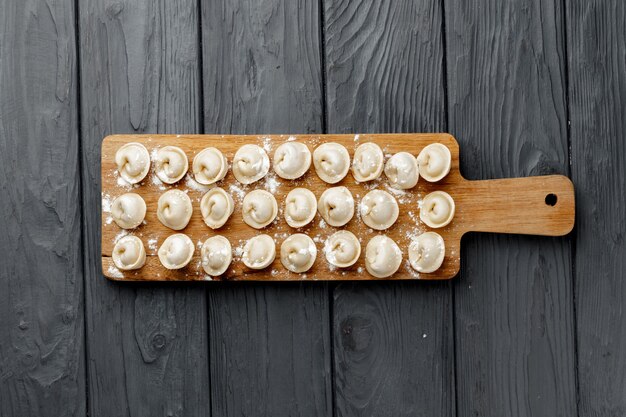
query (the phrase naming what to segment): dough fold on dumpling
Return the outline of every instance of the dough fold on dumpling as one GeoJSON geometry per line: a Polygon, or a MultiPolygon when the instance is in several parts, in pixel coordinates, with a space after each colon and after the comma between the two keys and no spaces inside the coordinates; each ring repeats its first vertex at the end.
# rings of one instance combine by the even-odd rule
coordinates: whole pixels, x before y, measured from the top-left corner
{"type": "Polygon", "coordinates": [[[419,177],[418,165],[415,157],[407,152],[400,152],[393,155],[387,162],[384,169],[385,174],[389,181],[391,186],[395,188],[404,190],[413,188],[417,184],[419,177]]]}
{"type": "Polygon", "coordinates": [[[160,222],[167,227],[174,230],[181,230],[185,228],[189,222],[193,210],[191,201],[187,193],[177,189],[173,189],[162,194],[158,201],[157,216],[160,222]]]}
{"type": "Polygon", "coordinates": [[[313,154],[313,162],[318,176],[324,181],[330,184],[334,184],[342,180],[346,175],[350,168],[350,157],[348,151],[343,145],[333,142],[329,142],[321,145],[316,148],[313,154]]]}
{"type": "Polygon", "coordinates": [[[244,196],[242,207],[242,213],[244,222],[250,226],[257,229],[261,229],[273,222],[277,215],[278,211],[278,206],[275,197],[270,193],[264,190],[254,190],[244,196]]]}
{"type": "Polygon", "coordinates": [[[342,230],[333,234],[325,241],[324,252],[327,260],[331,265],[342,268],[346,268],[355,264],[359,258],[361,253],[361,246],[359,240],[352,232],[346,230],[342,230]]]}
{"type": "Polygon", "coordinates": [[[311,153],[306,145],[300,142],[285,142],[278,147],[274,154],[273,164],[276,174],[282,178],[290,180],[299,178],[305,174],[311,165],[311,153]]]}
{"type": "Polygon", "coordinates": [[[441,180],[449,173],[451,166],[451,154],[449,148],[440,143],[434,143],[426,146],[418,155],[417,160],[420,176],[430,182],[435,182],[441,180]]]}
{"type": "Polygon", "coordinates": [[[236,179],[243,184],[251,184],[261,179],[268,173],[270,164],[268,156],[264,149],[257,145],[247,144],[238,149],[233,159],[232,171],[236,179]]]}
{"type": "Polygon", "coordinates": [[[333,187],[325,190],[318,200],[318,210],[323,219],[331,226],[338,227],[345,225],[351,220],[354,214],[354,199],[350,191],[345,186],[341,186],[337,187],[333,187]]]}
{"type": "Polygon", "coordinates": [[[120,228],[127,229],[132,229],[138,227],[144,220],[146,213],[146,203],[140,195],[135,193],[127,193],[119,196],[114,200],[111,206],[111,216],[115,222],[120,228]]]}
{"type": "Polygon", "coordinates": [[[149,171],[150,167],[150,156],[147,149],[141,143],[132,142],[124,145],[118,149],[115,156],[115,160],[120,176],[126,181],[131,184],[135,184],[140,182],[145,178],[149,171]]]}
{"type": "Polygon", "coordinates": [[[159,149],[156,153],[155,168],[157,177],[164,183],[171,184],[178,182],[186,173],[188,169],[188,159],[185,153],[181,148],[174,146],[166,146],[159,149]]]}
{"type": "Polygon", "coordinates": [[[123,270],[133,270],[141,268],[145,264],[146,256],[144,245],[138,237],[134,236],[123,236],[115,245],[112,254],[113,261],[117,268],[123,270]]]}
{"type": "Polygon", "coordinates": [[[296,188],[291,190],[285,199],[284,217],[289,226],[296,228],[304,227],[312,221],[317,211],[317,201],[314,194],[309,190],[305,188],[296,188]]]}
{"type": "Polygon", "coordinates": [[[226,158],[221,151],[213,147],[204,149],[194,157],[192,168],[195,179],[199,184],[209,185],[222,180],[225,176],[228,170],[228,163],[226,158]]]}
{"type": "Polygon", "coordinates": [[[194,244],[188,236],[181,233],[171,235],[167,238],[165,240],[158,250],[158,256],[161,263],[165,268],[172,270],[180,269],[188,265],[192,258],[195,250],[194,244]]]}
{"type": "Polygon", "coordinates": [[[398,270],[402,260],[402,252],[396,243],[389,237],[382,235],[378,235],[371,239],[367,244],[365,258],[365,263],[367,271],[373,276],[379,278],[385,278],[391,276],[398,270]]]}
{"type": "Polygon", "coordinates": [[[215,277],[224,274],[230,265],[232,260],[232,248],[228,239],[221,235],[217,235],[207,239],[203,244],[201,250],[201,264],[205,272],[210,276],[215,277]]]}
{"type": "Polygon", "coordinates": [[[234,202],[232,196],[223,189],[219,187],[215,187],[205,193],[200,202],[200,208],[204,222],[212,229],[217,229],[223,226],[227,221],[234,211],[234,202]]]}
{"type": "Polygon", "coordinates": [[[445,254],[445,244],[443,239],[437,232],[426,232],[412,239],[408,249],[410,265],[416,270],[421,273],[430,273],[434,272],[440,268],[443,262],[445,254]]]}
{"type": "Polygon", "coordinates": [[[392,226],[396,221],[399,215],[399,208],[396,200],[392,195],[385,191],[381,190],[372,190],[363,197],[360,204],[360,216],[364,223],[371,228],[377,230],[385,230],[392,226]]]}
{"type": "Polygon", "coordinates": [[[365,182],[377,179],[382,173],[384,165],[384,156],[383,152],[379,146],[372,142],[360,144],[355,151],[353,159],[352,168],[353,177],[359,182],[365,182]]]}
{"type": "Polygon", "coordinates": [[[276,255],[276,251],[274,239],[270,236],[266,234],[261,234],[249,239],[244,246],[243,250],[242,261],[244,265],[251,269],[263,269],[269,266],[274,260],[276,255]]]}
{"type": "Polygon", "coordinates": [[[296,273],[302,273],[308,271],[312,266],[316,259],[317,253],[317,249],[315,244],[311,238],[305,234],[299,233],[290,236],[281,244],[281,261],[285,268],[296,273]]]}
{"type": "Polygon", "coordinates": [[[440,228],[449,224],[453,219],[455,212],[455,205],[454,201],[450,195],[443,191],[434,191],[425,196],[421,203],[420,212],[420,220],[430,227],[433,228],[440,228]]]}

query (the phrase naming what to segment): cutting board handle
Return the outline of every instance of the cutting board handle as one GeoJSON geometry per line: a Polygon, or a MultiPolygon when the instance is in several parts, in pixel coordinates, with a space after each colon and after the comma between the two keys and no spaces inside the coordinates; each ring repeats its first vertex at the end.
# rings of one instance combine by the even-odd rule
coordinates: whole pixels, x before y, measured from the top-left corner
{"type": "Polygon", "coordinates": [[[456,207],[465,207],[466,231],[521,234],[552,236],[563,236],[573,229],[575,214],[575,200],[573,183],[566,176],[558,175],[475,181],[471,181],[471,192],[463,195],[456,207]]]}

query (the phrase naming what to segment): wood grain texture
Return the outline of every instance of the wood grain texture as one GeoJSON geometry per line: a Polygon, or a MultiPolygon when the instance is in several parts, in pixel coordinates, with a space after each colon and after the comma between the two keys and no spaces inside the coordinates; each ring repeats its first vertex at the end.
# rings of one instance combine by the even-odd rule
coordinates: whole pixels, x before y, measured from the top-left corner
{"type": "MultiPolygon", "coordinates": [[[[330,369],[328,287],[320,283],[280,286],[246,283],[238,286],[209,289],[209,310],[210,340],[212,409],[215,416],[274,415],[327,416],[332,413],[332,399],[330,369]]],[[[320,54],[318,1],[308,0],[271,0],[260,2],[253,0],[218,0],[202,4],[202,27],[205,133],[265,133],[322,132],[322,86],[320,54]]]]}
{"type": "Polygon", "coordinates": [[[84,353],[83,274],[80,232],[81,228],[80,193],[78,134],[77,69],[75,44],[74,5],[72,1],[32,1],[18,2],[0,1],[0,182],[0,334],[0,416],[85,416],[86,412],[84,353]]]}
{"type": "Polygon", "coordinates": [[[572,182],[566,176],[548,176],[480,181],[466,181],[459,173],[458,144],[450,134],[276,135],[114,135],[104,138],[102,146],[102,263],[104,275],[113,280],[250,280],[254,281],[325,280],[371,280],[378,279],[365,272],[365,257],[364,253],[352,268],[344,269],[334,268],[326,261],[323,250],[325,241],[339,229],[327,225],[319,214],[304,228],[296,230],[288,226],[284,218],[284,202],[288,193],[295,188],[304,187],[312,191],[318,199],[331,186],[320,179],[311,168],[302,178],[295,181],[282,180],[272,170],[260,181],[249,186],[241,185],[230,172],[217,185],[234,197],[234,212],[220,230],[212,230],[203,221],[200,206],[201,197],[214,186],[203,186],[195,182],[191,173],[172,186],[161,183],[153,170],[140,184],[132,185],[125,182],[120,185],[115,156],[118,149],[129,143],[141,143],[152,154],[161,147],[178,145],[191,161],[204,149],[216,146],[231,163],[238,149],[245,144],[253,144],[265,148],[270,157],[281,144],[294,139],[305,145],[312,151],[322,142],[334,142],[346,147],[351,157],[361,143],[377,143],[387,156],[403,151],[416,155],[426,146],[433,143],[444,144],[451,152],[452,161],[450,173],[436,184],[422,180],[411,190],[400,191],[392,188],[385,176],[367,183],[357,183],[351,174],[332,186],[346,186],[353,195],[357,211],[349,223],[340,229],[349,230],[360,240],[364,252],[369,240],[380,233],[388,236],[399,245],[405,261],[393,276],[385,279],[451,279],[459,271],[461,237],[469,231],[533,234],[557,236],[570,233],[574,220],[574,196],[572,182]],[[394,195],[399,207],[399,217],[392,226],[379,233],[365,225],[358,211],[361,199],[372,189],[382,189],[394,195]],[[442,267],[430,274],[416,272],[408,262],[408,248],[413,238],[428,230],[436,230],[445,240],[445,256],[442,267]],[[291,273],[281,265],[280,246],[288,236],[297,232],[305,233],[315,241],[319,255],[310,270],[301,274],[291,273]],[[255,189],[269,189],[280,204],[277,219],[260,231],[245,224],[242,218],[243,196],[255,189]],[[184,190],[190,198],[193,210],[189,224],[182,230],[175,232],[162,224],[157,217],[158,199],[169,189],[184,190]],[[207,238],[216,235],[225,236],[234,248],[233,262],[223,276],[212,278],[203,271],[200,251],[201,245],[207,238]],[[433,191],[444,191],[450,194],[456,205],[453,222],[443,228],[431,229],[419,220],[420,201],[433,191]],[[131,191],[140,195],[148,206],[144,224],[133,230],[123,230],[114,222],[109,208],[116,197],[131,191]],[[189,266],[176,270],[167,270],[158,260],[157,251],[167,237],[178,232],[188,235],[197,247],[189,266]],[[247,240],[260,233],[269,234],[275,241],[277,257],[271,265],[261,270],[251,270],[243,265],[240,254],[247,240]],[[129,234],[140,237],[147,254],[146,265],[137,270],[121,271],[114,264],[111,257],[116,241],[129,234]],[[545,199],[551,195],[557,200],[549,205],[545,199]]]}
{"type": "Polygon", "coordinates": [[[626,184],[626,146],[624,140],[626,133],[626,58],[626,5],[621,1],[568,1],[566,3],[569,58],[572,175],[579,189],[577,196],[578,205],[575,274],[578,351],[578,369],[580,416],[613,416],[626,414],[626,314],[623,309],[626,298],[626,285],[623,280],[626,267],[626,244],[623,237],[626,232],[625,194],[626,184]]]}
{"type": "Polygon", "coordinates": [[[190,0],[164,1],[120,1],[88,0],[80,4],[81,87],[82,97],[83,204],[85,217],[86,301],[90,414],[115,416],[146,415],[166,415],[175,416],[208,414],[210,410],[206,310],[206,293],[202,287],[153,286],[149,288],[111,283],[102,277],[100,261],[100,146],[102,137],[110,133],[175,132],[196,132],[200,125],[200,96],[197,3],[190,0]]]}
{"type": "MultiPolygon", "coordinates": [[[[566,239],[481,235],[464,239],[460,279],[454,282],[455,304],[457,399],[458,416],[544,415],[555,416],[576,416],[574,328],[570,242],[566,239]]],[[[449,100],[449,128],[459,141],[462,150],[461,171],[469,178],[488,178],[540,174],[567,173],[568,159],[563,26],[561,4],[557,2],[484,0],[479,8],[459,0],[444,0],[445,10],[449,100]]]]}
{"type": "MultiPolygon", "coordinates": [[[[449,416],[454,415],[454,364],[450,285],[443,282],[426,284],[422,282],[392,283],[342,284],[333,287],[332,310],[336,416],[374,415],[449,416]]],[[[332,132],[413,132],[446,131],[441,6],[438,1],[420,0],[416,1],[324,0],[328,128],[332,132]]]]}

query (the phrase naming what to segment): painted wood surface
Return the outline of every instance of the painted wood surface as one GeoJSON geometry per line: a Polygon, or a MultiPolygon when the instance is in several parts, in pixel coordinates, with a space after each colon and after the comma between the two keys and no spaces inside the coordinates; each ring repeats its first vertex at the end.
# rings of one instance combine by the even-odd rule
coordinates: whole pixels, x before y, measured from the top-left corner
{"type": "MultiPolygon", "coordinates": [[[[551,239],[530,237],[481,235],[467,237],[463,243],[462,264],[459,279],[454,282],[457,416],[545,415],[577,415],[573,298],[570,241],[566,238],[551,239]]],[[[445,0],[446,43],[449,129],[459,140],[462,149],[461,172],[470,179],[560,173],[568,174],[568,147],[563,9],[560,3],[529,0],[483,1],[480,8],[458,0],[445,0]]]]}
{"type": "Polygon", "coordinates": [[[0,416],[84,416],[86,399],[84,360],[83,270],[82,265],[81,224],[80,192],[77,96],[77,64],[75,43],[74,6],[72,1],[37,1],[16,2],[0,1],[0,182],[0,416]]]}
{"type": "Polygon", "coordinates": [[[0,416],[89,415],[546,415],[613,416],[625,413],[623,285],[624,91],[625,10],[622,0],[541,2],[528,0],[353,2],[338,0],[285,2],[265,1],[173,2],[0,0],[0,247],[5,255],[0,262],[0,416]],[[451,131],[461,142],[462,171],[470,180],[571,172],[578,191],[576,240],[483,235],[466,237],[462,273],[452,282],[309,284],[220,283],[209,289],[196,283],[143,285],[110,283],[101,275],[99,257],[99,144],[107,133],[202,132],[204,126],[208,133],[309,133],[330,132],[451,131]],[[570,123],[571,161],[568,156],[568,119],[570,123]]]}
{"type": "MultiPolygon", "coordinates": [[[[332,414],[332,406],[328,288],[324,283],[308,283],[299,285],[238,283],[239,285],[208,288],[212,411],[214,416],[271,415],[327,416],[332,414]]],[[[202,27],[204,102],[204,133],[236,134],[255,133],[322,133],[322,78],[319,15],[318,1],[308,0],[220,0],[202,3],[202,27]]]]}
{"type": "MultiPolygon", "coordinates": [[[[451,293],[449,283],[380,283],[334,284],[331,303],[334,370],[335,411],[337,416],[383,415],[396,416],[454,416],[454,355],[451,293]]],[[[434,1],[353,1],[325,0],[324,5],[324,21],[328,132],[429,132],[446,131],[441,3],[434,1]]]]}
{"type": "Polygon", "coordinates": [[[576,296],[579,398],[580,416],[605,416],[626,415],[626,314],[624,307],[626,300],[626,285],[624,278],[626,267],[626,244],[623,239],[626,232],[626,175],[625,171],[626,157],[626,3],[610,1],[568,1],[566,3],[570,109],[571,121],[572,177],[579,187],[577,202],[580,208],[577,218],[577,230],[574,267],[576,296]]]}
{"type": "Polygon", "coordinates": [[[197,286],[171,287],[158,286],[142,287],[111,283],[102,276],[100,261],[100,216],[93,211],[100,210],[100,145],[103,136],[112,133],[196,132],[200,127],[200,78],[198,41],[199,29],[196,2],[187,0],[153,2],[147,1],[113,1],[89,0],[80,3],[81,114],[85,253],[86,271],[86,298],[89,406],[90,415],[116,416],[155,415],[200,415],[209,413],[210,406],[206,294],[204,288],[197,286]]]}

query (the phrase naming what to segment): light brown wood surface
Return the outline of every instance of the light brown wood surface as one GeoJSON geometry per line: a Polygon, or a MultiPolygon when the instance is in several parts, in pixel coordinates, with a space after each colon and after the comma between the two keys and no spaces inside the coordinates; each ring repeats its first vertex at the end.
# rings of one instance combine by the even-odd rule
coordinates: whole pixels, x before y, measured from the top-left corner
{"type": "Polygon", "coordinates": [[[403,252],[403,262],[398,272],[388,279],[449,279],[456,275],[460,267],[460,247],[462,235],[470,231],[558,236],[570,233],[574,223],[574,186],[567,177],[557,175],[522,178],[470,181],[463,178],[459,170],[459,146],[450,134],[433,134],[285,135],[115,135],[106,137],[102,144],[102,266],[104,275],[115,280],[171,281],[178,280],[211,280],[200,267],[200,246],[206,239],[217,234],[227,237],[233,247],[233,262],[225,275],[214,280],[377,280],[365,271],[364,255],[367,242],[376,234],[386,234],[397,242],[403,252]],[[351,156],[358,145],[367,141],[379,144],[387,157],[397,152],[406,151],[416,155],[428,144],[438,142],[447,145],[452,155],[452,167],[448,176],[436,183],[430,183],[421,178],[414,190],[400,191],[391,189],[384,174],[377,180],[369,183],[357,183],[350,173],[338,184],[330,185],[317,178],[313,164],[304,177],[292,181],[279,178],[270,167],[270,173],[259,182],[246,186],[239,184],[230,170],[224,180],[217,184],[233,195],[236,209],[225,226],[218,230],[211,230],[202,219],[199,206],[201,196],[213,186],[200,186],[190,173],[175,185],[160,184],[152,169],[142,184],[131,186],[120,181],[114,159],[117,149],[125,143],[136,142],[144,144],[151,153],[157,148],[169,145],[178,146],[186,152],[191,167],[193,157],[203,149],[212,146],[221,150],[230,163],[237,149],[245,143],[257,144],[265,148],[272,161],[274,149],[287,140],[297,140],[306,144],[311,151],[324,142],[337,142],[346,146],[351,156]],[[377,188],[389,191],[398,201],[400,212],[397,222],[386,231],[378,232],[366,227],[357,213],[345,227],[335,228],[325,224],[319,215],[306,228],[294,229],[287,225],[282,214],[284,197],[292,188],[308,187],[318,198],[326,188],[339,185],[349,187],[357,204],[368,191],[377,188]],[[419,200],[436,189],[448,192],[456,202],[456,215],[448,226],[436,230],[444,239],[447,248],[442,268],[431,274],[418,273],[409,266],[407,249],[412,237],[431,229],[419,221],[419,200]],[[187,234],[197,246],[194,257],[188,266],[180,270],[169,271],[161,265],[156,254],[158,248],[167,236],[176,233],[161,224],[156,217],[157,201],[161,194],[172,188],[187,190],[193,204],[193,215],[187,227],[180,232],[187,234]],[[266,189],[274,193],[279,205],[279,214],[276,221],[261,231],[249,227],[242,221],[241,204],[244,194],[257,188],[266,189]],[[317,261],[307,273],[297,274],[284,269],[279,259],[280,245],[289,235],[298,232],[306,233],[314,239],[318,250],[317,261]],[[353,267],[345,270],[330,267],[324,256],[323,247],[326,238],[339,229],[351,230],[361,240],[362,252],[360,259],[353,267]],[[117,196],[130,191],[140,194],[148,204],[145,224],[134,230],[124,231],[113,222],[107,208],[117,196]],[[240,260],[240,252],[246,240],[260,233],[267,233],[276,239],[277,257],[273,264],[261,271],[249,270],[240,260]],[[144,267],[134,271],[118,271],[110,257],[116,240],[127,233],[141,237],[148,255],[144,267]]]}

